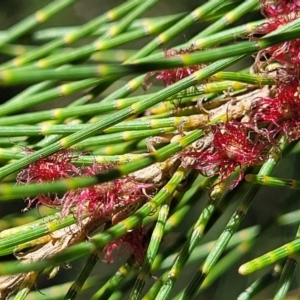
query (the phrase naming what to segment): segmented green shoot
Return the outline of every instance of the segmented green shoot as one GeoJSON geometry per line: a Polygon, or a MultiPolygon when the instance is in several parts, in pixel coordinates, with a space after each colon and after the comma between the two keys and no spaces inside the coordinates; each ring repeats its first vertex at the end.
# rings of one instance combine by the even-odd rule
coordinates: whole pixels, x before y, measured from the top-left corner
{"type": "Polygon", "coordinates": [[[163,281],[163,283],[157,295],[158,299],[166,299],[168,296],[173,286],[180,275],[182,270],[195,247],[200,240],[203,236],[205,232],[207,224],[217,209],[218,203],[218,199],[222,194],[225,184],[218,186],[216,186],[213,192],[215,196],[215,201],[210,200],[206,205],[194,226],[192,231],[173,264],[166,277],[167,279],[163,281]]]}
{"type": "MultiPolygon", "coordinates": [[[[20,68],[16,70],[10,69],[0,71],[0,84],[5,85],[9,84],[32,83],[47,79],[56,80],[80,80],[88,77],[97,78],[103,78],[111,76],[116,76],[120,77],[134,73],[141,73],[163,69],[181,67],[210,62],[231,57],[235,55],[249,55],[258,51],[287,40],[287,36],[286,33],[281,33],[268,38],[262,38],[261,40],[254,42],[240,42],[239,44],[220,47],[215,49],[205,50],[198,53],[181,55],[177,58],[159,59],[149,61],[141,60],[135,60],[132,64],[118,65],[115,66],[111,65],[85,66],[72,67],[72,73],[65,70],[45,69],[37,70],[33,68],[20,68]]],[[[300,29],[296,29],[291,31],[288,36],[290,40],[294,39],[300,36],[300,29]]]]}
{"type": "Polygon", "coordinates": [[[282,264],[277,264],[273,269],[269,271],[253,283],[242,293],[238,296],[237,300],[249,300],[251,299],[257,294],[268,286],[277,281],[281,273],[283,268],[282,264]]]}
{"type": "Polygon", "coordinates": [[[237,262],[238,258],[239,259],[248,252],[250,251],[255,241],[251,240],[249,241],[241,242],[238,246],[233,249],[226,255],[221,259],[219,260],[205,279],[199,290],[199,293],[204,290],[211,286],[218,277],[222,276],[222,275],[225,271],[229,269],[230,266],[237,262]]]}
{"type": "MultiPolygon", "coordinates": [[[[21,66],[25,64],[35,60],[48,54],[53,50],[65,45],[73,43],[80,38],[85,36],[95,31],[98,27],[105,23],[110,21],[115,20],[121,17],[137,5],[137,1],[131,1],[123,4],[109,11],[103,15],[91,21],[84,26],[79,28],[75,33],[67,34],[62,37],[50,42],[37,50],[38,51],[32,51],[16,58],[12,61],[4,64],[0,67],[21,66]]],[[[56,2],[62,2],[61,0],[56,2]]]]}
{"type": "MultiPolygon", "coordinates": [[[[256,228],[248,228],[235,233],[228,245],[228,249],[236,246],[242,241],[248,243],[256,237],[259,232],[259,228],[255,227],[256,228]]],[[[196,247],[186,263],[188,264],[192,264],[202,258],[205,258],[213,248],[216,242],[215,240],[196,247]]],[[[155,262],[152,269],[152,272],[156,271],[159,267],[164,270],[172,267],[174,261],[177,255],[174,254],[168,255],[169,251],[165,251],[156,257],[155,262]],[[163,255],[164,260],[162,261],[161,255],[163,255]]],[[[142,299],[146,300],[156,298],[160,288],[162,287],[163,283],[167,281],[168,277],[169,271],[166,271],[161,277],[157,279],[153,285],[142,299]]],[[[176,245],[179,249],[182,242],[179,238],[176,245]]],[[[172,253],[174,247],[172,244],[170,247],[170,252],[172,253]]]]}
{"type": "Polygon", "coordinates": [[[265,176],[250,174],[245,175],[245,179],[249,182],[253,184],[257,184],[262,185],[280,187],[285,187],[291,189],[300,189],[300,181],[298,180],[292,179],[276,178],[278,177],[265,176]]]}
{"type": "Polygon", "coordinates": [[[76,223],[76,217],[71,215],[66,218],[62,220],[60,213],[58,213],[46,217],[32,222],[27,224],[0,232],[0,239],[1,237],[0,246],[0,256],[6,255],[12,253],[16,250],[16,247],[26,243],[26,247],[30,247],[31,243],[27,243],[44,236],[48,235],[55,231],[70,225],[76,223]]]}
{"type": "MultiPolygon", "coordinates": [[[[31,163],[40,159],[41,157],[50,155],[61,149],[65,149],[91,136],[97,132],[105,129],[125,119],[140,113],[168,97],[177,93],[183,89],[194,85],[197,81],[202,80],[210,76],[236,61],[242,58],[242,56],[234,57],[229,59],[221,60],[208,66],[207,67],[192,74],[188,77],[166,88],[162,92],[154,93],[152,97],[147,97],[143,100],[128,107],[114,114],[110,117],[93,125],[89,125],[89,127],[83,130],[80,130],[73,134],[49,146],[37,151],[23,159],[21,159],[14,163],[3,167],[0,170],[0,178],[3,178],[13,172],[25,167],[31,163]]],[[[177,151],[175,150],[173,154],[177,151]]]]}
{"type": "MultiPolygon", "coordinates": [[[[6,115],[19,110],[60,97],[69,95],[96,85],[102,82],[98,80],[92,79],[86,79],[79,82],[79,81],[72,83],[67,83],[49,90],[36,94],[32,96],[32,92],[29,94],[28,101],[24,101],[24,97],[23,100],[17,107],[13,101],[6,103],[1,106],[2,115],[6,115]]],[[[118,36],[114,39],[107,40],[108,44],[105,49],[122,44],[123,43],[128,42],[131,38],[136,38],[136,34],[134,37],[130,34],[127,35],[129,39],[118,36]]],[[[157,30],[163,28],[161,23],[159,23],[149,29],[147,28],[141,28],[137,34],[141,37],[145,37],[145,30],[149,34],[153,33],[157,30]]],[[[127,92],[133,90],[139,86],[139,84],[136,84],[133,80],[125,87],[127,92]]],[[[95,87],[95,91],[91,91],[84,97],[89,100],[90,100],[96,96],[99,93],[95,87]]],[[[71,71],[69,68],[64,67],[59,69],[63,72],[65,70],[67,73],[71,71]]],[[[163,23],[165,27],[169,24],[163,23]]],[[[49,77],[44,79],[50,79],[49,77]]],[[[63,56],[66,57],[66,55],[63,56]]]]}
{"type": "Polygon", "coordinates": [[[132,263],[130,259],[128,259],[128,261],[118,269],[116,273],[91,297],[91,300],[106,299],[112,294],[114,290],[118,287],[122,280],[128,276],[132,270],[132,263]]]}
{"type": "MultiPolygon", "coordinates": [[[[299,226],[294,240],[263,255],[244,264],[240,266],[239,271],[240,274],[245,275],[252,273],[273,263],[278,261],[283,258],[290,256],[291,256],[299,251],[300,243],[299,236],[300,238],[300,228],[299,226]]],[[[291,269],[289,265],[287,270],[292,270],[293,268],[291,269]]],[[[290,264],[294,266],[294,263],[290,264]]]]}
{"type": "Polygon", "coordinates": [[[159,192],[152,200],[146,203],[143,207],[139,209],[131,216],[120,222],[102,233],[96,235],[87,242],[72,246],[68,248],[53,258],[47,261],[48,260],[39,261],[35,263],[23,265],[12,263],[3,264],[0,273],[1,275],[5,275],[14,273],[40,270],[55,265],[59,264],[67,259],[69,262],[73,252],[76,253],[76,258],[86,255],[95,251],[111,241],[124,234],[129,230],[140,224],[142,219],[156,210],[165,200],[170,194],[174,192],[177,186],[185,176],[187,170],[181,167],[174,173],[174,174],[170,181],[159,192]],[[19,269],[22,268],[22,271],[19,269]]]}
{"type": "MultiPolygon", "coordinates": [[[[119,110],[128,107],[142,99],[142,96],[137,96],[126,99],[122,99],[110,101],[105,101],[104,103],[79,105],[66,108],[58,108],[50,110],[22,114],[22,119],[24,124],[41,122],[47,120],[63,120],[67,118],[85,116],[91,115],[95,113],[99,114],[111,112],[117,109],[119,110]]],[[[91,82],[87,81],[81,81],[83,82],[67,84],[33,95],[21,95],[22,103],[18,103],[18,107],[14,101],[10,104],[5,104],[1,106],[1,111],[3,115],[13,113],[20,109],[25,108],[51,100],[60,95],[69,95],[93,85],[96,81],[91,82]]],[[[244,74],[235,74],[228,72],[220,72],[213,76],[216,80],[231,78],[238,81],[209,83],[199,86],[198,91],[199,94],[217,92],[228,89],[238,90],[249,87],[247,83],[255,85],[258,84],[262,85],[267,84],[272,84],[269,78],[244,74]]],[[[2,117],[0,120],[0,125],[17,125],[19,121],[20,115],[14,116],[2,117]]],[[[173,101],[177,98],[182,98],[183,104],[185,95],[176,95],[164,101],[173,101]]],[[[137,87],[131,81],[125,89],[131,91],[137,87]]],[[[86,101],[90,100],[90,92],[85,96],[86,101]]],[[[148,97],[152,96],[150,93],[148,97]]],[[[197,96],[195,92],[193,94],[197,96]]]]}
{"type": "MultiPolygon", "coordinates": [[[[68,63],[77,59],[86,58],[97,51],[108,49],[106,43],[106,39],[110,47],[115,46],[110,39],[110,38],[115,36],[119,33],[123,31],[132,23],[135,18],[143,13],[157,2],[157,0],[149,0],[141,3],[125,16],[120,23],[115,26],[110,27],[110,29],[101,37],[91,44],[74,50],[66,56],[62,54],[56,54],[40,60],[36,64],[41,68],[47,68],[51,66],[55,66],[68,63]]],[[[139,28],[137,36],[132,33],[125,34],[127,40],[132,40],[146,35],[139,28]]],[[[147,27],[147,23],[142,26],[146,28],[147,32],[152,33],[156,33],[155,29],[161,27],[147,27]]],[[[124,43],[124,37],[120,36],[116,39],[123,39],[124,43]]],[[[167,25],[170,23],[168,21],[167,25]]],[[[166,22],[163,23],[166,24],[166,22]]]]}
{"type": "Polygon", "coordinates": [[[281,300],[285,299],[286,296],[290,286],[292,282],[293,276],[297,263],[297,261],[292,258],[287,258],[277,285],[276,290],[274,296],[274,300],[281,300]]]}
{"type": "Polygon", "coordinates": [[[3,236],[3,232],[8,229],[12,230],[12,228],[21,226],[37,220],[41,218],[41,216],[47,216],[49,220],[51,215],[55,212],[53,209],[41,205],[38,209],[32,209],[22,214],[23,219],[20,219],[20,215],[19,212],[13,213],[2,217],[0,221],[0,238],[4,237],[3,236]]]}
{"type": "Polygon", "coordinates": [[[243,1],[242,4],[238,5],[237,7],[225,14],[219,19],[215,22],[203,30],[195,37],[193,38],[197,39],[199,37],[207,36],[218,31],[219,31],[230,24],[234,23],[235,21],[239,19],[245,14],[251,11],[257,7],[257,1],[255,0],[246,0],[248,1],[243,1]]]}
{"type": "Polygon", "coordinates": [[[75,299],[77,295],[82,288],[83,285],[93,269],[95,265],[99,259],[100,253],[99,255],[96,251],[95,253],[91,254],[85,264],[84,267],[76,281],[72,284],[65,296],[64,299],[67,300],[75,299]]]}
{"type": "MultiPolygon", "coordinates": [[[[138,160],[138,159],[149,155],[146,153],[137,154],[133,154],[129,153],[130,154],[118,155],[95,155],[91,157],[92,156],[82,156],[77,160],[75,161],[79,164],[90,165],[94,162],[100,163],[98,164],[105,163],[114,162],[119,165],[127,163],[134,160],[138,160]]],[[[20,159],[21,158],[25,156],[26,155],[22,154],[15,150],[14,151],[1,148],[0,151],[0,158],[6,160],[20,159]]],[[[1,224],[3,220],[1,220],[0,223],[1,224]]]]}
{"type": "Polygon", "coordinates": [[[33,14],[33,15],[26,18],[10,28],[6,30],[4,35],[0,39],[0,47],[1,47],[8,43],[15,40],[26,33],[31,30],[39,24],[43,23],[48,19],[68,6],[76,2],[76,0],[57,0],[52,2],[48,5],[42,9],[33,14]]]}
{"type": "MultiPolygon", "coordinates": [[[[286,63],[268,63],[273,56],[257,57],[252,68],[231,72],[222,70],[267,48],[299,38],[299,18],[295,19],[293,14],[286,14],[284,20],[294,19],[286,25],[282,24],[270,34],[260,37],[260,31],[267,29],[264,19],[228,29],[228,25],[259,8],[257,0],[237,1],[210,0],[190,12],[144,20],[143,16],[158,0],[129,0],[81,26],[66,28],[54,28],[43,45],[23,46],[18,38],[24,36],[44,20],[75,1],[53,1],[53,11],[42,9],[42,14],[33,16],[28,23],[21,22],[0,34],[0,52],[12,57],[0,66],[0,85],[32,84],[0,106],[0,192],[0,201],[6,205],[19,198],[35,196],[43,193],[63,195],[66,191],[102,184],[128,175],[154,185],[153,198],[145,204],[120,212],[124,216],[114,215],[111,220],[121,220],[114,226],[107,220],[91,220],[89,215],[79,215],[75,206],[70,215],[50,212],[36,214],[38,207],[19,227],[14,216],[10,216],[11,222],[2,222],[4,230],[0,234],[0,255],[15,255],[15,261],[0,263],[0,298],[5,296],[2,291],[13,291],[15,299],[25,299],[41,274],[55,276],[60,266],[87,255],[87,259],[77,279],[60,288],[67,292],[50,290],[50,296],[74,300],[83,289],[92,285],[98,290],[91,299],[122,299],[131,293],[131,299],[140,299],[148,282],[153,284],[142,299],[165,299],[174,295],[175,282],[181,289],[173,299],[190,299],[206,289],[246,252],[264,228],[247,229],[243,235],[235,234],[261,184],[298,189],[298,180],[269,177],[279,158],[278,133],[268,137],[274,148],[269,154],[269,159],[256,174],[258,168],[245,169],[245,179],[233,193],[227,189],[239,170],[232,174],[226,182],[211,176],[222,169],[210,170],[197,177],[197,170],[185,170],[183,156],[191,150],[200,153],[212,142],[209,131],[224,122],[250,122],[254,130],[267,132],[281,124],[253,122],[260,98],[274,98],[274,91],[282,82],[278,79],[286,63]],[[34,177],[25,185],[15,184],[16,173],[24,168],[61,150],[74,152],[74,168],[88,168],[97,163],[113,164],[113,168],[89,177],[72,177],[57,181],[33,183],[34,177]],[[115,274],[93,278],[89,275],[99,259],[103,247],[143,224],[151,238],[141,269],[131,255],[115,274]],[[180,46],[172,40],[176,36],[183,41],[186,29],[204,22],[205,28],[180,46]],[[205,259],[189,285],[180,287],[180,279],[191,265],[198,264],[205,259]],[[188,69],[187,75],[176,79],[174,84],[169,85],[162,74],[175,72],[188,69]],[[61,103],[36,112],[36,105],[50,105],[61,96],[72,104],[61,103]],[[150,42],[137,48],[132,42],[150,36],[150,42]],[[220,216],[231,220],[220,230],[220,216]],[[183,221],[187,229],[173,236],[183,221]],[[201,238],[215,239],[217,234],[217,240],[199,245],[201,238]],[[236,204],[243,189],[246,196],[236,204]],[[174,45],[172,49],[161,51],[168,44],[174,45]],[[211,198],[204,199],[206,190],[211,198]],[[266,69],[260,67],[261,62],[267,65],[266,69]],[[159,275],[157,282],[150,277],[159,275]],[[163,79],[164,89],[158,81],[163,79]],[[146,91],[137,91],[142,86],[146,91]]],[[[288,256],[287,262],[275,292],[275,299],[283,299],[290,285],[294,266],[294,252],[299,251],[298,232],[295,240],[241,267],[242,272],[248,272],[288,256]]],[[[256,282],[241,297],[248,299],[267,286],[266,276],[256,282]]],[[[291,215],[281,216],[276,225],[284,225],[291,215]]],[[[295,213],[290,223],[298,221],[295,213]]]]}
{"type": "MultiPolygon", "coordinates": [[[[42,289],[38,290],[40,291],[35,290],[31,291],[29,295],[25,299],[32,300],[36,300],[40,298],[41,292],[45,295],[47,295],[47,299],[50,300],[59,299],[63,299],[65,292],[69,287],[71,283],[67,281],[67,283],[60,284],[50,287],[42,289]]],[[[91,276],[86,282],[83,287],[84,292],[85,291],[93,287],[98,284],[100,279],[99,276],[91,276]]]]}
{"type": "MultiPolygon", "coordinates": [[[[33,38],[40,41],[43,40],[51,40],[56,38],[65,36],[65,35],[73,33],[79,30],[81,26],[70,26],[66,27],[55,27],[38,30],[33,33],[33,38]]],[[[175,20],[183,16],[185,13],[181,13],[177,14],[160,17],[153,17],[137,19],[133,21],[127,30],[130,31],[138,29],[142,27],[146,24],[149,26],[155,26],[157,22],[169,20],[175,20]]],[[[91,32],[91,36],[98,36],[102,35],[107,32],[111,25],[116,26],[116,22],[111,22],[108,24],[98,24],[94,20],[95,27],[99,27],[96,30],[91,32]]],[[[114,7],[114,14],[116,14],[117,9],[114,7]]],[[[127,2],[125,6],[130,8],[127,2]]],[[[100,53],[100,57],[104,53],[100,53]]],[[[114,50],[117,52],[120,50],[114,50]]],[[[130,50],[124,50],[125,52],[130,50]]],[[[1,31],[0,36],[1,38],[1,31]]],[[[124,61],[124,59],[121,60],[124,61]]]]}
{"type": "MultiPolygon", "coordinates": [[[[146,272],[145,277],[150,268],[151,262],[156,254],[160,239],[162,238],[163,232],[163,225],[165,222],[168,214],[167,214],[170,203],[167,203],[162,205],[160,209],[160,213],[158,214],[157,225],[152,235],[148,250],[150,252],[146,254],[145,260],[146,260],[141,271],[142,272],[146,272]]],[[[78,278],[71,287],[66,296],[66,299],[71,299],[76,296],[76,295],[89,275],[89,274],[97,261],[99,257],[97,253],[93,253],[89,258],[85,266],[78,278]]],[[[172,195],[172,191],[175,191],[176,186],[170,186],[165,189],[169,192],[164,194],[166,195],[162,195],[160,201],[165,203],[165,201],[170,202],[172,195]]],[[[186,169],[184,173],[185,177],[188,172],[186,169]]],[[[139,278],[138,284],[139,283],[141,279],[139,278]]],[[[180,173],[183,171],[181,170],[178,172],[180,173]]]]}
{"type": "Polygon", "coordinates": [[[212,8],[216,8],[216,5],[219,5],[219,1],[213,0],[209,0],[206,4],[202,5],[197,8],[176,24],[159,35],[139,51],[132,57],[131,57],[130,61],[143,57],[151,53],[160,45],[166,42],[171,39],[186,28],[200,19],[207,14],[212,8]]]}
{"type": "MultiPolygon", "coordinates": [[[[215,264],[226,247],[232,235],[237,229],[247,212],[255,194],[256,194],[258,190],[258,186],[252,186],[248,191],[246,195],[239,205],[224,229],[214,247],[203,263],[200,267],[190,283],[181,296],[180,299],[191,299],[197,292],[199,288],[202,284],[204,280],[210,272],[212,268],[215,264]]],[[[274,153],[268,160],[261,168],[258,175],[265,175],[269,174],[274,168],[280,157],[280,155],[274,153]]],[[[282,144],[282,149],[286,148],[288,144],[282,144]]]]}
{"type": "Polygon", "coordinates": [[[158,250],[161,241],[163,237],[164,230],[165,224],[167,220],[170,207],[171,199],[167,199],[167,201],[160,207],[158,216],[155,228],[154,228],[148,248],[147,252],[145,256],[143,265],[141,269],[134,285],[131,292],[130,299],[139,299],[147,278],[149,275],[150,269],[158,250]]]}

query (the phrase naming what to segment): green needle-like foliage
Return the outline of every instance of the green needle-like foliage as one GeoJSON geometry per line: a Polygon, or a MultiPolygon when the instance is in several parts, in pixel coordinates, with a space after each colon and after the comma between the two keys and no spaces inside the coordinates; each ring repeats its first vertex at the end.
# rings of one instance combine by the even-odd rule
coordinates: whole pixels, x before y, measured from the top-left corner
{"type": "Polygon", "coordinates": [[[298,1],[272,0],[228,0],[188,1],[128,0],[115,7],[108,1],[106,12],[82,0],[49,0],[47,5],[11,26],[0,28],[0,87],[14,93],[10,96],[4,91],[0,107],[0,198],[1,208],[0,231],[0,299],[129,299],[133,300],[192,299],[283,299],[294,296],[300,284],[297,280],[297,254],[300,250],[299,223],[299,175],[298,169],[300,129],[300,6],[298,1]],[[66,26],[56,14],[68,20],[70,13],[84,14],[77,7],[97,11],[94,17],[66,26]]]}

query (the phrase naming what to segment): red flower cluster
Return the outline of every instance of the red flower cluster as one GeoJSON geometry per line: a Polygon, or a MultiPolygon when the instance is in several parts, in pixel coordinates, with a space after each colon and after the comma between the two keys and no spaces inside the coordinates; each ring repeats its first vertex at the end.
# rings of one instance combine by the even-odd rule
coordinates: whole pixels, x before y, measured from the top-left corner
{"type": "Polygon", "coordinates": [[[290,141],[299,139],[300,135],[300,83],[298,78],[294,77],[293,79],[287,82],[278,83],[274,90],[274,96],[271,98],[261,98],[257,103],[259,104],[255,112],[254,110],[254,119],[256,123],[272,123],[274,131],[283,132],[287,136],[290,141]]]}
{"type": "MultiPolygon", "coordinates": [[[[149,79],[153,77],[154,75],[156,80],[162,80],[165,87],[166,87],[173,84],[186,77],[203,68],[205,65],[199,64],[201,65],[195,65],[187,67],[178,68],[156,71],[148,73],[144,81],[143,86],[146,90],[147,89],[152,85],[152,83],[149,79]]],[[[197,51],[198,50],[192,44],[189,48],[185,49],[176,50],[171,48],[165,51],[165,54],[164,52],[166,58],[175,57],[184,54],[192,53],[197,51]]]]}
{"type": "MultiPolygon", "coordinates": [[[[84,213],[90,213],[92,218],[100,218],[109,223],[115,224],[129,216],[143,204],[147,201],[149,197],[143,190],[153,186],[151,185],[138,182],[130,177],[124,177],[109,182],[88,187],[69,191],[61,197],[59,195],[43,194],[31,199],[28,198],[29,204],[29,208],[35,200],[39,204],[43,204],[49,206],[60,207],[63,216],[69,214],[72,208],[76,207],[79,221],[84,213]]],[[[86,166],[76,167],[72,162],[77,158],[70,151],[64,150],[45,158],[31,164],[25,169],[20,172],[17,178],[17,182],[25,184],[32,182],[42,183],[67,178],[78,176],[92,176],[96,174],[110,169],[113,166],[109,164],[99,164],[95,163],[90,166],[86,166]]],[[[144,229],[140,228],[128,233],[108,245],[103,249],[105,261],[112,262],[115,256],[128,249],[138,262],[142,263],[146,247],[145,239],[146,233],[144,229]]]]}
{"type": "MultiPolygon", "coordinates": [[[[53,155],[43,158],[38,161],[31,164],[25,169],[20,172],[17,177],[17,183],[28,183],[33,182],[40,183],[48,181],[49,182],[81,175],[80,169],[75,166],[72,161],[76,159],[76,155],[69,151],[59,151],[53,155]]],[[[41,194],[32,199],[26,198],[29,202],[28,208],[35,200],[38,204],[42,204],[50,206],[58,206],[62,204],[61,200],[57,194],[52,195],[48,194],[41,194]]],[[[25,150],[27,154],[32,152],[32,150],[25,150]]]]}
{"type": "Polygon", "coordinates": [[[147,232],[143,227],[139,227],[127,233],[121,237],[112,242],[108,244],[103,248],[104,256],[104,261],[108,263],[113,263],[114,259],[122,254],[127,251],[132,255],[139,264],[143,264],[144,257],[147,247],[148,240],[147,239],[147,232]]]}
{"type": "Polygon", "coordinates": [[[204,151],[200,152],[189,150],[182,154],[183,157],[194,158],[187,160],[183,159],[183,163],[186,164],[186,167],[197,169],[205,176],[211,176],[220,175],[220,183],[226,181],[238,166],[240,168],[239,177],[230,186],[230,188],[234,188],[243,177],[245,168],[249,166],[255,166],[263,164],[268,157],[269,151],[274,144],[269,136],[265,132],[259,131],[251,123],[243,123],[236,121],[230,121],[230,122],[213,125],[208,128],[208,134],[212,134],[213,138],[209,146],[204,151]]]}
{"type": "MultiPolygon", "coordinates": [[[[256,29],[256,33],[265,34],[269,33],[282,26],[287,24],[296,19],[300,16],[300,0],[261,0],[262,13],[268,20],[256,29]]],[[[290,68],[293,64],[294,69],[299,66],[300,60],[299,48],[300,44],[300,39],[296,39],[281,44],[272,46],[259,52],[257,57],[258,61],[264,58],[269,57],[268,62],[275,61],[285,64],[290,64],[290,68]]]]}
{"type": "MultiPolygon", "coordinates": [[[[300,59],[300,38],[270,47],[258,53],[257,62],[267,57],[267,62],[277,62],[282,63],[280,67],[276,69],[277,82],[275,87],[272,91],[272,96],[267,98],[262,98],[256,102],[256,107],[253,111],[253,121],[260,126],[268,125],[268,131],[278,132],[283,132],[290,141],[299,139],[300,121],[299,81],[300,59]]],[[[265,33],[271,32],[279,27],[299,18],[300,14],[300,0],[261,0],[262,12],[269,20],[258,28],[258,32],[265,33]]]]}
{"type": "MultiPolygon", "coordinates": [[[[35,202],[49,206],[60,207],[63,216],[68,214],[76,206],[79,219],[83,213],[91,213],[93,217],[101,218],[116,223],[131,213],[136,208],[149,199],[142,190],[151,186],[151,185],[138,182],[130,177],[124,177],[106,183],[95,185],[90,187],[71,190],[61,196],[54,194],[41,194],[32,199],[28,198],[29,203],[28,208],[35,202]],[[136,207],[132,204],[137,204],[136,207]]],[[[45,158],[31,164],[25,169],[20,172],[17,178],[17,182],[25,184],[32,182],[42,183],[67,178],[79,176],[92,176],[98,173],[109,170],[113,166],[110,164],[99,164],[95,163],[90,166],[86,166],[76,167],[73,162],[77,158],[70,151],[64,150],[45,158]]]]}
{"type": "MultiPolygon", "coordinates": [[[[64,215],[68,214],[71,208],[75,206],[78,207],[78,213],[81,214],[85,212],[91,213],[93,217],[95,217],[110,221],[115,224],[129,216],[143,204],[148,200],[148,196],[142,190],[148,188],[152,185],[140,183],[129,177],[124,177],[115,180],[85,188],[78,189],[69,191],[64,195],[62,213],[64,215]]],[[[89,168],[93,169],[94,173],[83,173],[82,176],[91,176],[102,171],[101,166],[103,165],[97,165],[89,168]]]]}
{"type": "Polygon", "coordinates": [[[298,0],[261,0],[260,2],[261,10],[262,14],[267,18],[277,17],[280,16],[292,13],[299,11],[300,7],[300,1],[298,0]]]}

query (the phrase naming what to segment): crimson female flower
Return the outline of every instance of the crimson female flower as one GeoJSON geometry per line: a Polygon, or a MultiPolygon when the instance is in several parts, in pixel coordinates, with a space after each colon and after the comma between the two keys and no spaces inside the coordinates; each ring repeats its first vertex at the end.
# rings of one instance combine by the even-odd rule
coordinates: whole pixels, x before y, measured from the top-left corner
{"type": "MultiPolygon", "coordinates": [[[[186,77],[203,68],[206,65],[200,64],[198,65],[194,65],[186,67],[182,67],[178,68],[155,71],[148,73],[146,77],[145,78],[143,85],[145,89],[149,88],[152,84],[149,79],[153,77],[154,75],[156,80],[162,80],[164,86],[166,87],[173,84],[186,77]]],[[[165,51],[164,54],[165,58],[175,57],[184,54],[192,53],[197,51],[198,50],[192,44],[190,47],[186,49],[182,49],[178,50],[171,48],[165,51]]]]}
{"type": "Polygon", "coordinates": [[[262,14],[267,18],[272,18],[297,12],[300,8],[300,1],[298,0],[261,0],[260,2],[261,10],[262,14]]]}
{"type": "Polygon", "coordinates": [[[278,82],[277,86],[273,89],[273,97],[266,97],[262,98],[256,102],[256,108],[254,111],[254,115],[253,117],[256,123],[270,123],[274,125],[275,129],[279,132],[283,132],[287,137],[291,141],[299,139],[300,135],[300,91],[299,80],[297,77],[293,77],[292,79],[286,82],[278,82]]]}
{"type": "MultiPolygon", "coordinates": [[[[28,198],[29,203],[28,208],[35,202],[49,206],[54,206],[60,209],[63,217],[70,213],[72,209],[76,208],[79,221],[84,214],[88,214],[95,218],[101,218],[104,222],[108,221],[114,224],[130,215],[139,207],[149,199],[151,192],[147,193],[143,190],[153,186],[150,184],[140,183],[130,176],[126,176],[112,181],[84,188],[80,188],[71,190],[62,195],[48,193],[38,195],[34,198],[28,198]]],[[[43,183],[66,178],[81,176],[89,177],[101,172],[107,171],[114,166],[111,164],[99,164],[95,162],[90,166],[82,166],[76,167],[73,162],[76,157],[70,151],[64,150],[45,158],[31,164],[25,169],[20,172],[17,178],[17,182],[27,184],[32,182],[43,183]]]]}
{"type": "MultiPolygon", "coordinates": [[[[127,176],[100,184],[85,188],[82,188],[70,191],[64,196],[62,211],[63,215],[67,215],[72,207],[76,206],[80,215],[86,212],[90,213],[93,217],[105,220],[110,221],[114,224],[130,215],[139,207],[149,199],[149,196],[143,191],[153,185],[141,183],[135,180],[131,176],[127,176]]],[[[108,164],[99,164],[95,163],[91,166],[81,168],[82,176],[92,176],[98,173],[109,170],[114,165],[108,164]]]]}
{"type": "MultiPolygon", "coordinates": [[[[261,3],[262,14],[267,18],[266,22],[256,28],[255,33],[264,34],[270,33],[280,27],[287,24],[296,19],[300,16],[300,0],[262,0],[261,3]]],[[[259,52],[256,60],[259,61],[262,59],[267,58],[268,62],[276,61],[280,63],[290,65],[290,69],[298,69],[300,60],[299,50],[300,46],[300,39],[295,39],[280,44],[269,47],[259,52]]]]}
{"type": "Polygon", "coordinates": [[[112,242],[108,244],[103,248],[104,258],[104,262],[108,263],[112,263],[116,258],[126,252],[133,256],[133,257],[139,264],[143,264],[144,256],[146,252],[148,240],[147,233],[144,227],[139,227],[129,232],[112,242]]]}
{"type": "MultiPolygon", "coordinates": [[[[35,199],[28,199],[30,204],[35,200],[40,204],[51,206],[55,206],[61,210],[62,218],[71,212],[75,209],[79,222],[89,214],[90,220],[96,220],[102,224],[113,225],[121,221],[132,214],[149,199],[151,192],[148,188],[152,189],[154,185],[140,182],[129,176],[125,176],[118,179],[88,187],[75,189],[68,191],[62,196],[47,194],[38,195],[35,199]]],[[[90,166],[84,166],[76,167],[73,163],[74,155],[69,151],[61,151],[57,153],[31,164],[25,169],[20,172],[18,176],[18,182],[26,184],[32,182],[43,183],[75,176],[93,176],[101,172],[105,172],[115,166],[111,164],[99,164],[95,162],[90,166]]],[[[120,238],[105,246],[103,250],[105,262],[112,262],[114,257],[127,250],[128,250],[138,263],[142,263],[146,249],[146,230],[141,227],[129,232],[120,238]]]]}
{"type": "Polygon", "coordinates": [[[230,188],[234,188],[243,177],[245,168],[249,166],[255,166],[263,164],[266,160],[268,158],[269,152],[273,144],[267,133],[257,130],[251,123],[243,123],[236,121],[230,121],[230,122],[213,125],[208,128],[207,134],[211,136],[211,141],[208,147],[202,151],[188,150],[182,154],[184,163],[186,167],[193,168],[200,171],[205,176],[211,176],[220,175],[220,183],[225,181],[235,170],[238,166],[240,168],[238,177],[230,186],[230,188]],[[186,157],[190,159],[184,159],[186,157]]]}
{"type": "MultiPolygon", "coordinates": [[[[61,151],[32,163],[26,168],[20,171],[17,177],[17,183],[22,184],[26,184],[36,182],[36,183],[51,182],[56,180],[68,178],[76,176],[80,176],[81,173],[80,168],[76,167],[73,162],[77,156],[72,152],[68,150],[61,150],[61,151]]],[[[38,194],[34,199],[26,198],[29,202],[28,208],[35,200],[38,204],[42,204],[50,206],[57,206],[61,205],[61,198],[56,194],[52,195],[48,194],[38,194]]],[[[27,150],[24,152],[29,153],[34,152],[31,150],[27,150]]]]}

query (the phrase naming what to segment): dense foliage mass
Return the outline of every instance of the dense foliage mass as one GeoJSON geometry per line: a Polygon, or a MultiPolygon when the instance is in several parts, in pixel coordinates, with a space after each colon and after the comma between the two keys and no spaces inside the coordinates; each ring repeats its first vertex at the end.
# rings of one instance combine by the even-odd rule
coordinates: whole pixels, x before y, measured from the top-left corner
{"type": "Polygon", "coordinates": [[[294,203],[284,203],[291,213],[286,215],[273,204],[272,199],[266,199],[257,207],[263,222],[242,223],[249,213],[262,185],[273,186],[272,193],[278,186],[298,190],[300,185],[298,180],[270,177],[280,161],[287,161],[298,152],[298,141],[300,137],[300,48],[300,1],[267,0],[227,1],[209,0],[191,12],[143,18],[145,14],[158,0],[127,1],[90,21],[77,27],[38,29],[37,26],[76,1],[72,0],[57,0],[0,34],[0,54],[10,58],[0,65],[0,85],[21,85],[23,91],[0,105],[0,179],[0,199],[7,207],[24,198],[23,210],[4,217],[0,235],[0,253],[4,260],[0,265],[0,299],[31,299],[76,299],[125,299],[215,299],[284,299],[288,293],[294,294],[299,284],[292,281],[297,262],[294,254],[300,250],[298,230],[290,226],[293,236],[288,243],[278,230],[287,224],[295,226],[298,222],[297,193],[293,193],[294,203]],[[194,23],[205,28],[183,44],[166,48],[166,44],[177,36],[183,36],[194,23]],[[53,280],[63,266],[76,266],[76,259],[87,257],[80,272],[64,271],[68,279],[58,283],[53,280]],[[245,17],[258,18],[259,8],[264,19],[241,25],[230,24],[245,17]],[[248,281],[245,276],[269,265],[273,267],[248,281]],[[272,237],[266,233],[275,226],[280,244],[271,245],[272,237]],[[140,49],[134,46],[134,41],[148,36],[152,39],[140,49]],[[31,45],[19,45],[25,35],[35,42],[31,45]],[[46,102],[60,98],[59,108],[49,106],[46,102]],[[106,270],[109,264],[119,265],[117,271],[106,270]],[[49,277],[50,287],[44,289],[45,274],[49,277]],[[273,205],[269,212],[264,211],[266,206],[273,205]],[[227,71],[234,65],[235,71],[227,71]],[[95,275],[90,275],[95,266],[95,275]]]}

